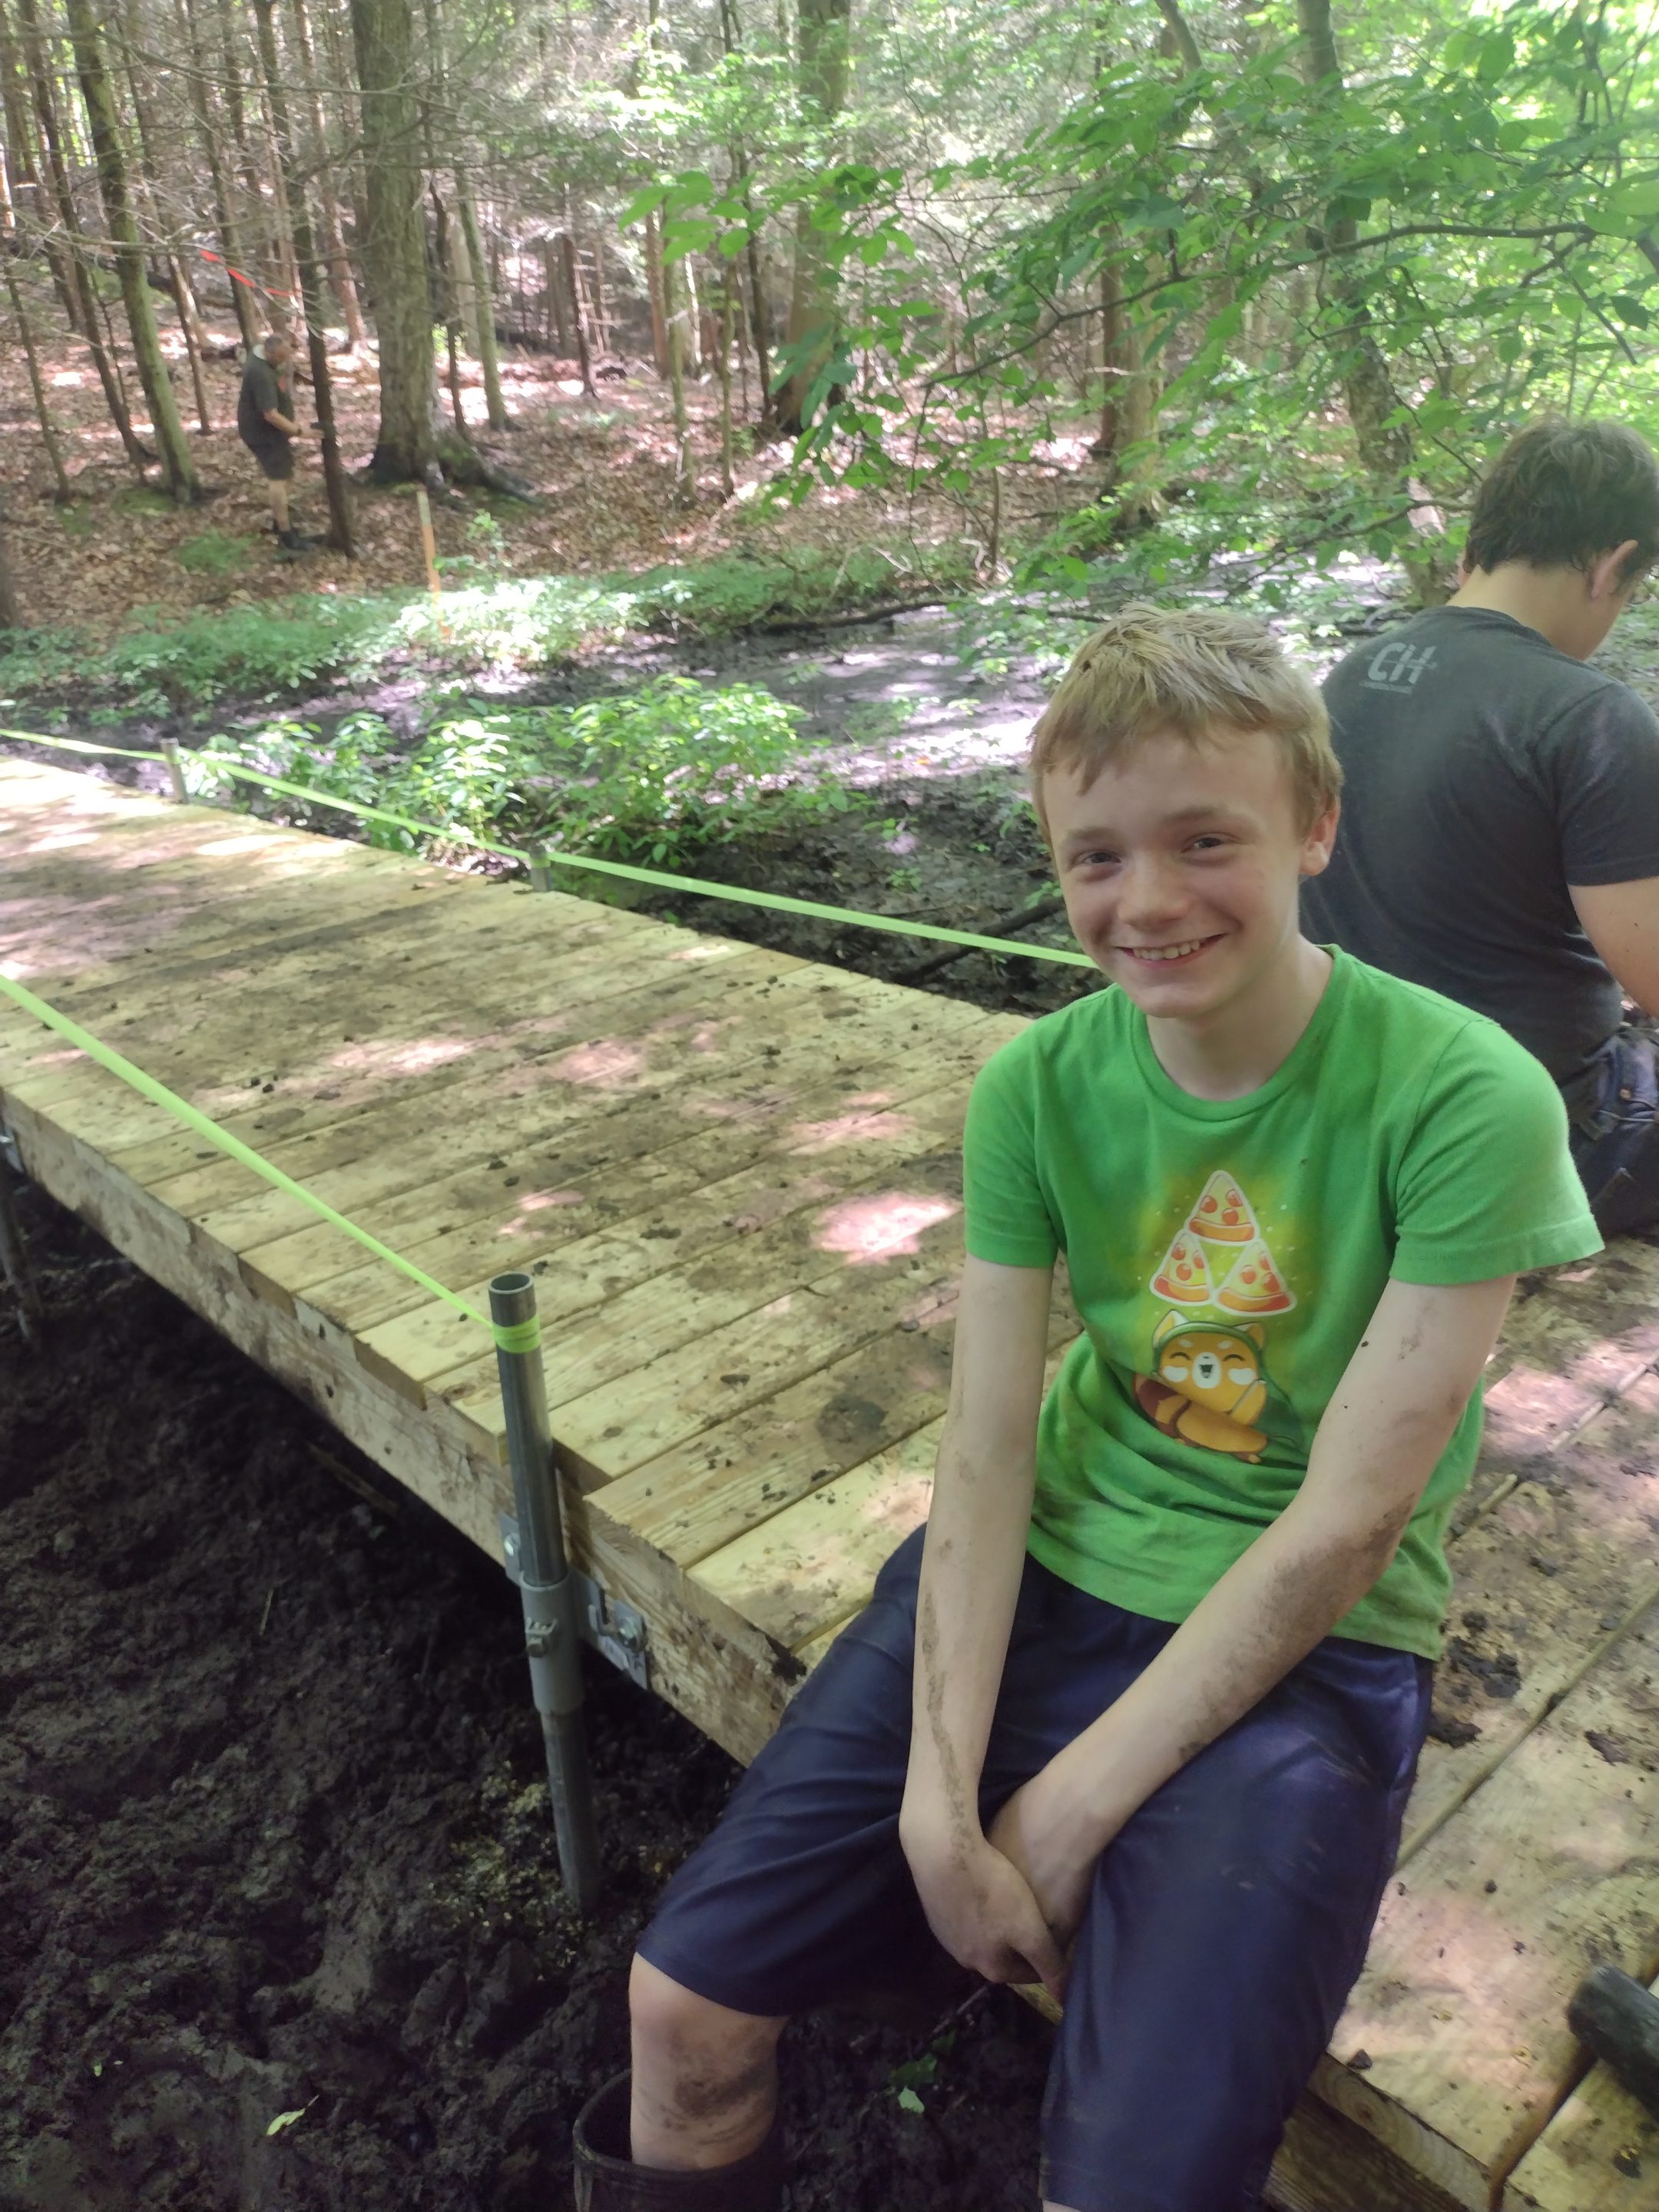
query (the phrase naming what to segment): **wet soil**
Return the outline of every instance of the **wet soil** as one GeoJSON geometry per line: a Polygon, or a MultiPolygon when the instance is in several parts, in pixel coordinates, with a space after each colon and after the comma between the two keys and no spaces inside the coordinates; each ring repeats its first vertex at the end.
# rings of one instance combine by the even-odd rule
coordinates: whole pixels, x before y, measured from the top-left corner
{"type": "MultiPolygon", "coordinates": [[[[590,1656],[588,1718],[609,1886],[601,1910],[583,1919],[562,1899],[514,1596],[503,1575],[74,1218],[26,1189],[23,1226],[49,1315],[46,1350],[28,1346],[0,1285],[0,2208],[9,2212],[547,2212],[568,2203],[568,2129],[581,2099],[623,2061],[629,1946],[666,1876],[717,1817],[737,1770],[678,1717],[590,1656]]],[[[786,2044],[787,2105],[799,2212],[995,2212],[1030,2204],[1048,2029],[1006,1991],[984,1991],[921,2034],[835,2017],[799,2024],[786,2044]]]]}

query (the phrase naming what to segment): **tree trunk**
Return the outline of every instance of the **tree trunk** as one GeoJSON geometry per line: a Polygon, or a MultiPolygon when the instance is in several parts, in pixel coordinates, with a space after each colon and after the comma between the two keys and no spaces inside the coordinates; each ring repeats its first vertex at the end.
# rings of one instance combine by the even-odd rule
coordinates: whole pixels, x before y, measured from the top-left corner
{"type": "Polygon", "coordinates": [[[349,342],[354,349],[363,343],[366,333],[354,272],[345,246],[333,167],[329,155],[326,127],[319,91],[307,0],[293,0],[295,39],[312,136],[312,159],[321,214],[322,240],[328,261],[331,286],[338,302],[349,342]]]}
{"type": "MultiPolygon", "coordinates": [[[[1389,499],[1413,506],[1413,441],[1410,423],[1391,419],[1399,412],[1399,400],[1380,343],[1354,256],[1340,254],[1328,264],[1325,295],[1336,312],[1336,326],[1323,335],[1340,380],[1362,465],[1377,491],[1389,499]]],[[[1340,98],[1343,86],[1328,0],[1297,0],[1304,76],[1316,94],[1327,99],[1340,98]]],[[[1418,599],[1429,602],[1444,596],[1443,582],[1431,553],[1407,549],[1401,559],[1418,599]]],[[[1345,214],[1309,234],[1315,250],[1352,248],[1358,238],[1358,223],[1345,214]]]]}
{"type": "Polygon", "coordinates": [[[175,11],[189,65],[186,74],[192,113],[208,166],[216,232],[244,349],[250,350],[260,334],[247,287],[229,271],[242,268],[242,249],[232,216],[218,129],[209,106],[203,52],[191,0],[175,0],[175,11]]]}
{"type": "MultiPolygon", "coordinates": [[[[754,210],[747,154],[741,139],[734,137],[731,144],[732,167],[747,216],[746,267],[749,277],[751,330],[760,391],[759,427],[763,437],[773,426],[775,411],[771,388],[766,311],[758,240],[759,226],[754,210]]],[[[735,0],[720,0],[723,47],[728,58],[741,50],[741,37],[735,0]]]]}
{"type": "Polygon", "coordinates": [[[287,194],[302,291],[311,380],[320,432],[325,484],[331,520],[328,544],[348,557],[355,557],[356,545],[344,472],[340,459],[330,368],[324,330],[322,281],[311,229],[310,210],[281,72],[273,20],[274,0],[253,0],[259,45],[280,161],[287,173],[287,194]]]}
{"type": "Polygon", "coordinates": [[[9,630],[22,628],[21,616],[15,594],[8,538],[9,525],[0,525],[0,629],[9,630]]]}
{"type": "Polygon", "coordinates": [[[685,313],[676,281],[678,267],[665,262],[663,270],[670,381],[676,437],[675,459],[672,496],[676,507],[688,507],[695,502],[695,486],[685,392],[685,313]]]}
{"type": "Polygon", "coordinates": [[[138,197],[148,212],[150,231],[162,244],[168,289],[176,311],[191,378],[201,434],[211,435],[213,425],[200,362],[204,339],[197,303],[162,221],[154,182],[161,173],[159,142],[150,109],[134,65],[135,21],[131,0],[123,0],[119,18],[124,69],[138,139],[138,197]]]}
{"type": "Polygon", "coordinates": [[[42,142],[47,156],[52,197],[68,249],[67,276],[76,299],[81,327],[113,422],[131,465],[140,476],[156,456],[143,444],[134,431],[118,368],[105,341],[94,290],[86,264],[60,131],[52,77],[46,66],[35,0],[19,0],[25,57],[42,142]]]}
{"type": "Polygon", "coordinates": [[[0,5],[0,94],[3,99],[6,185],[14,200],[20,186],[29,191],[31,214],[52,280],[72,334],[80,332],[78,305],[64,256],[51,234],[52,227],[45,209],[48,188],[41,175],[33,141],[32,117],[21,58],[3,5],[0,5]]]}
{"type": "Polygon", "coordinates": [[[734,317],[734,270],[730,260],[726,261],[723,270],[722,305],[716,359],[720,395],[720,416],[722,493],[725,499],[732,499],[734,490],[731,372],[731,350],[734,317]]]}
{"type": "Polygon", "coordinates": [[[575,356],[575,339],[569,325],[569,308],[563,280],[559,240],[545,236],[539,243],[544,270],[549,342],[563,361],[575,356]]]}
{"type": "Polygon", "coordinates": [[[659,230],[654,212],[647,212],[645,221],[645,241],[647,283],[652,319],[654,357],[659,375],[666,379],[671,371],[665,276],[659,230]]]}
{"type": "Polygon", "coordinates": [[[74,495],[64,461],[61,443],[52,420],[32,331],[13,270],[11,256],[4,255],[4,280],[26,359],[37,418],[54,478],[56,499],[60,505],[69,505],[74,495]]]}
{"type": "Polygon", "coordinates": [[[501,391],[494,295],[489,275],[489,265],[484,252],[470,178],[465,169],[458,163],[454,170],[458,210],[474,283],[478,336],[478,352],[485,392],[489,426],[492,430],[503,431],[509,426],[501,391]]]}
{"type": "Polygon", "coordinates": [[[569,232],[562,233],[559,242],[584,393],[589,400],[597,400],[598,393],[592,373],[591,349],[578,286],[574,246],[569,232]]]}
{"type": "MultiPolygon", "coordinates": [[[[779,427],[786,434],[799,435],[805,426],[804,413],[812,387],[834,350],[837,319],[836,274],[822,252],[817,234],[804,206],[798,214],[787,341],[797,358],[779,405],[779,427]]],[[[828,131],[844,108],[848,78],[851,0],[799,0],[798,14],[799,42],[799,84],[804,120],[828,131]]]]}
{"type": "Polygon", "coordinates": [[[439,459],[434,426],[435,382],[432,344],[433,310],[426,256],[413,30],[408,0],[349,0],[362,102],[362,131],[368,200],[365,244],[380,347],[380,424],[369,473],[379,482],[421,481],[429,477],[439,459]]]}
{"type": "Polygon", "coordinates": [[[161,349],[141,246],[131,205],[125,156],[120,143],[112,94],[104,65],[92,0],[65,0],[70,32],[91,135],[97,172],[140,377],[150,410],[165,484],[179,503],[191,502],[201,496],[161,349]]]}

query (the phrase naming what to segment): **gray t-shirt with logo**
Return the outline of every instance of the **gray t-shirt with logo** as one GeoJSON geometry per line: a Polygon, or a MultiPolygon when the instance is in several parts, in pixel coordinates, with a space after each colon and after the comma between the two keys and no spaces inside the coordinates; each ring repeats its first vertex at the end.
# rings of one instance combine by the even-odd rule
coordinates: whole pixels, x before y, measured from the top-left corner
{"type": "Polygon", "coordinates": [[[1310,934],[1491,1017],[1529,1048],[1569,1090],[1589,1056],[1621,1024],[1622,994],[1579,924],[1567,886],[1601,886],[1659,875],[1659,721],[1630,688],[1553,647],[1539,633],[1503,614],[1480,609],[1436,608],[1353,651],[1331,672],[1323,689],[1346,779],[1341,825],[1331,868],[1303,886],[1304,918],[1310,934]]]}

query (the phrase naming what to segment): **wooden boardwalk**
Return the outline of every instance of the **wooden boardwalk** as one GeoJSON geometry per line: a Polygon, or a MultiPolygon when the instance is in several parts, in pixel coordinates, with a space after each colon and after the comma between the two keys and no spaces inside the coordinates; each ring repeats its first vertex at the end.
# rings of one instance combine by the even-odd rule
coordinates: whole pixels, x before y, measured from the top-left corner
{"type": "MultiPolygon", "coordinates": [[[[947,1376],[960,1218],[959,1132],[969,1081],[1014,1020],[556,894],[538,894],[15,761],[0,763],[0,965],[473,1304],[503,1267],[537,1274],[574,1555],[608,1591],[645,1613],[653,1686],[740,1759],[763,1743],[803,1675],[863,1601],[882,1559],[924,1515],[947,1376]]],[[[1582,1972],[1600,1958],[1652,1979],[1659,1962],[1659,1250],[1632,1242],[1525,1291],[1493,1363],[1486,1452],[1459,1524],[1452,1643],[1401,1862],[1355,2002],[1294,2125],[1274,2185],[1290,2212],[1431,2212],[1447,2205],[1589,2212],[1659,2209],[1659,2131],[1599,2069],[1580,2084],[1564,2007],[1582,1972]]],[[[495,1557],[509,1492],[492,1347],[477,1328],[0,1000],[0,1112],[33,1176],[495,1557]]]]}

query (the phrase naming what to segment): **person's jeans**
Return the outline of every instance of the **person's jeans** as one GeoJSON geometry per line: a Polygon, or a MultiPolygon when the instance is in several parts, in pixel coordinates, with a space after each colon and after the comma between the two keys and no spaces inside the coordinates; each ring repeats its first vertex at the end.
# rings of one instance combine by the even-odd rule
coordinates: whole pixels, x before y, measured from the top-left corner
{"type": "Polygon", "coordinates": [[[1623,1026],[1595,1055],[1582,1088],[1576,1082],[1569,1103],[1571,1152],[1599,1228],[1606,1237],[1649,1228],[1659,1221],[1659,1044],[1650,1026],[1639,1023],[1623,1026]]]}

